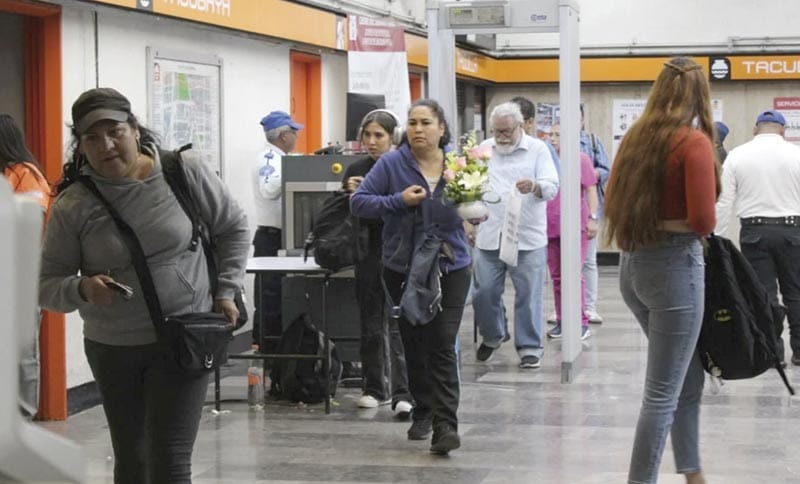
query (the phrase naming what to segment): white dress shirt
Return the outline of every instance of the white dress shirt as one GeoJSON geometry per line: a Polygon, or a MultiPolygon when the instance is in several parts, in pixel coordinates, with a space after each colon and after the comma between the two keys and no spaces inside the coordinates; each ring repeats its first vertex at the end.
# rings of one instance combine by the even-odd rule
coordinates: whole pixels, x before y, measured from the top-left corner
{"type": "MultiPolygon", "coordinates": [[[[488,165],[489,183],[489,200],[494,196],[500,196],[500,203],[488,203],[489,218],[478,226],[476,237],[476,247],[483,250],[498,250],[507,201],[512,190],[516,190],[516,182],[524,180],[530,180],[538,184],[541,190],[541,198],[531,193],[522,195],[522,207],[518,230],[519,242],[519,250],[532,250],[547,246],[547,231],[546,202],[554,198],[558,192],[559,182],[557,171],[549,150],[546,144],[540,140],[523,134],[519,143],[512,153],[503,155],[494,151],[488,165]]],[[[495,147],[496,143],[493,137],[480,144],[495,147]]]]}
{"type": "Polygon", "coordinates": [[[800,147],[786,141],[780,134],[757,134],[754,139],[731,150],[723,166],[722,179],[722,191],[716,206],[717,227],[714,233],[723,234],[727,231],[732,209],[735,209],[736,217],[745,218],[757,216],[768,217],[778,217],[790,215],[800,215],[800,147]]]}
{"type": "Polygon", "coordinates": [[[267,142],[266,149],[262,152],[255,165],[253,171],[255,208],[256,208],[255,217],[256,223],[260,226],[282,228],[282,197],[281,174],[281,161],[285,153],[277,147],[267,142]]]}

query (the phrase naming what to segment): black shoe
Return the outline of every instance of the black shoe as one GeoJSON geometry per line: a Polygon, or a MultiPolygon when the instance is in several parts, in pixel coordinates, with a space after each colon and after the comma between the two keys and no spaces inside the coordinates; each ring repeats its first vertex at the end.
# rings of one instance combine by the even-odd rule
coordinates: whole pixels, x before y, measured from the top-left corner
{"type": "Polygon", "coordinates": [[[434,434],[430,451],[437,454],[444,455],[448,454],[452,450],[458,449],[460,446],[460,437],[456,431],[450,425],[443,425],[442,427],[438,428],[434,434]]]}
{"type": "Polygon", "coordinates": [[[522,357],[520,362],[519,367],[524,369],[537,368],[541,366],[540,358],[534,355],[527,355],[522,357]]]}
{"type": "Polygon", "coordinates": [[[480,362],[486,362],[490,359],[492,355],[495,350],[495,348],[490,347],[482,343],[479,347],[476,353],[476,359],[480,362]]]}
{"type": "Polygon", "coordinates": [[[423,419],[414,420],[410,428],[408,429],[407,434],[408,440],[424,440],[428,439],[431,435],[432,431],[432,421],[428,418],[423,419]]]}
{"type": "Polygon", "coordinates": [[[800,366],[800,355],[795,355],[793,354],[792,358],[791,356],[791,361],[792,365],[796,366],[800,366]]]}
{"type": "Polygon", "coordinates": [[[505,336],[502,338],[502,342],[506,342],[510,341],[511,337],[510,333],[506,330],[505,336]]]}

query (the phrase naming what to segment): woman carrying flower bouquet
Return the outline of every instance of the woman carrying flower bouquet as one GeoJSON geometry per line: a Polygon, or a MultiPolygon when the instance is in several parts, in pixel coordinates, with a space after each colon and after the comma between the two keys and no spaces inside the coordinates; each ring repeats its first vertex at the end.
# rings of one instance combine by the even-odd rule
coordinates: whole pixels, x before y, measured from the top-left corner
{"type": "MultiPolygon", "coordinates": [[[[385,295],[380,281],[381,271],[382,220],[365,218],[360,220],[361,225],[367,228],[368,234],[367,251],[355,265],[356,295],[360,310],[361,332],[360,353],[363,377],[363,394],[356,404],[361,408],[375,408],[390,398],[395,415],[399,420],[407,420],[412,409],[404,351],[397,320],[392,318],[387,320],[385,310],[385,295]],[[385,379],[387,364],[390,368],[390,394],[386,388],[385,379]],[[389,359],[385,358],[388,335],[389,359]]],[[[362,120],[359,131],[359,140],[369,155],[348,166],[342,180],[344,190],[353,193],[376,163],[379,157],[390,150],[399,140],[401,133],[396,116],[388,110],[379,109],[370,112],[362,120]]]]}
{"type": "Polygon", "coordinates": [[[382,155],[351,198],[351,209],[356,216],[371,218],[383,218],[383,278],[392,301],[400,301],[404,282],[414,254],[416,243],[428,230],[442,240],[448,256],[439,258],[441,271],[441,309],[429,323],[415,326],[404,317],[398,318],[406,355],[410,390],[415,402],[412,424],[408,431],[409,440],[427,440],[433,431],[431,452],[445,454],[461,446],[457,430],[457,412],[460,390],[456,341],[470,279],[470,257],[462,221],[452,204],[443,203],[445,181],[442,177],[446,147],[452,138],[442,109],[436,101],[423,99],[413,103],[408,113],[408,126],[398,149],[382,155]]]}

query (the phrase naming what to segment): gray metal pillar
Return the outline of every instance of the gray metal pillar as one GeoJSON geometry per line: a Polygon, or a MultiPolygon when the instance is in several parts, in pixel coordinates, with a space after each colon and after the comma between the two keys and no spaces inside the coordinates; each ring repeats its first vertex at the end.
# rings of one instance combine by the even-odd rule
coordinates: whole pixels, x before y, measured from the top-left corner
{"type": "Polygon", "coordinates": [[[428,97],[438,102],[443,108],[454,143],[459,139],[455,77],[455,37],[452,30],[439,30],[439,2],[435,0],[427,0],[426,15],[428,34],[428,97]]]}
{"type": "Polygon", "coordinates": [[[582,266],[580,262],[581,231],[580,222],[580,127],[579,114],[580,92],[579,19],[578,11],[574,6],[574,2],[567,0],[560,0],[559,5],[560,47],[559,56],[559,90],[561,117],[561,146],[560,150],[561,172],[560,186],[561,196],[561,267],[562,281],[561,288],[562,312],[562,363],[561,382],[566,383],[572,380],[574,364],[581,351],[581,302],[580,283],[582,266]]]}

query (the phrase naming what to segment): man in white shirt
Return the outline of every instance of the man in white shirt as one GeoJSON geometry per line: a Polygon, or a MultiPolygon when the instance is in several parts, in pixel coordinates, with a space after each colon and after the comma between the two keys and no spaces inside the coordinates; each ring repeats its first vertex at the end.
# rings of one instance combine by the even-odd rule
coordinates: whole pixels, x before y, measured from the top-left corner
{"type": "Polygon", "coordinates": [[[542,317],[543,291],[546,266],[547,237],[546,202],[554,198],[559,188],[558,174],[546,143],[523,133],[523,117],[519,108],[514,102],[499,104],[492,112],[490,122],[495,136],[481,144],[493,147],[493,155],[489,162],[489,191],[502,197],[499,203],[489,205],[489,218],[478,226],[475,241],[474,265],[475,277],[473,304],[476,321],[483,340],[477,352],[477,361],[488,361],[494,351],[500,347],[505,336],[504,311],[502,300],[506,271],[510,273],[515,290],[514,343],[521,360],[520,368],[539,368],[543,350],[543,326],[542,317]],[[500,239],[507,204],[513,190],[522,201],[518,230],[517,266],[511,266],[500,259],[500,239]]]}
{"type": "MultiPolygon", "coordinates": [[[[741,223],[740,242],[742,252],[754,269],[773,300],[777,300],[777,291],[780,286],[782,302],[786,306],[790,332],[790,344],[793,354],[791,360],[794,365],[800,365],[800,147],[784,140],[785,120],[781,112],[768,110],[758,116],[754,130],[754,139],[730,151],[725,161],[722,176],[722,191],[716,207],[717,224],[716,233],[725,235],[733,208],[741,223]]],[[[779,337],[779,357],[783,360],[784,355],[783,342],[779,337]]]]}
{"type": "MultiPolygon", "coordinates": [[[[258,225],[253,241],[255,257],[276,256],[281,247],[282,231],[282,196],[281,169],[282,157],[294,149],[297,141],[298,131],[304,127],[293,121],[288,113],[281,111],[273,111],[260,120],[266,139],[266,147],[259,157],[253,168],[254,194],[256,211],[255,218],[258,225]]],[[[277,341],[263,341],[260,330],[264,328],[264,336],[280,336],[282,332],[281,319],[281,284],[282,274],[271,273],[261,278],[262,282],[260,290],[256,282],[254,289],[258,304],[254,313],[253,341],[266,351],[273,351],[277,346],[277,341]]]]}

